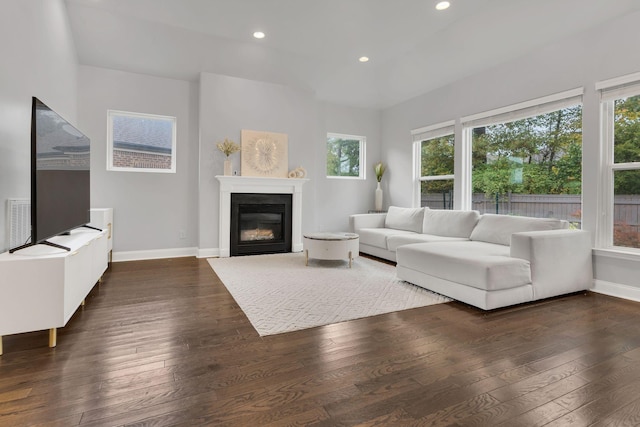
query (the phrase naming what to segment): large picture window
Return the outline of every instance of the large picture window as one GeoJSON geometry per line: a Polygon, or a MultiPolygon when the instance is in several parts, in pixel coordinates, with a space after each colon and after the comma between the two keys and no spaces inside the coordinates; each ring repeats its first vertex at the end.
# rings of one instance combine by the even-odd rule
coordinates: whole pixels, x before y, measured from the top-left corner
{"type": "Polygon", "coordinates": [[[176,117],[108,110],[107,159],[107,170],[154,172],[176,172],[176,117]]]}
{"type": "Polygon", "coordinates": [[[582,156],[582,107],[577,96],[567,99],[559,99],[549,103],[544,103],[486,118],[482,121],[469,127],[471,140],[472,162],[472,208],[483,213],[491,213],[562,219],[569,221],[574,228],[581,228],[582,156]]]}
{"type": "Polygon", "coordinates": [[[342,178],[365,179],[365,150],[366,138],[363,136],[345,135],[341,134],[329,133],[327,136],[327,177],[334,178],[342,178]]]}
{"type": "Polygon", "coordinates": [[[454,173],[454,157],[455,147],[454,128],[452,123],[449,123],[416,130],[412,132],[415,146],[414,151],[416,159],[416,169],[418,173],[418,181],[417,190],[418,206],[436,209],[453,209],[454,173]]]}
{"type": "Polygon", "coordinates": [[[601,239],[600,246],[610,246],[640,249],[640,80],[602,88],[603,149],[605,160],[603,189],[604,189],[603,199],[607,201],[609,208],[604,214],[607,224],[603,228],[608,231],[601,239]]]}

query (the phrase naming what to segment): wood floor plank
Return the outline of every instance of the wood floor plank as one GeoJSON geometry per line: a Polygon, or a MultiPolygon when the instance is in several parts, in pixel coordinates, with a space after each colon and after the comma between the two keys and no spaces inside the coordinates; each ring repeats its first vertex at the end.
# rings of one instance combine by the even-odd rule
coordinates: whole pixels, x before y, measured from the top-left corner
{"type": "Polygon", "coordinates": [[[114,263],[65,328],[59,330],[57,348],[47,348],[47,330],[4,337],[4,353],[0,358],[0,426],[127,426],[213,425],[225,427],[304,425],[325,426],[538,426],[593,425],[597,427],[639,425],[640,414],[640,304],[587,292],[487,312],[456,302],[425,307],[261,338],[204,258],[169,259],[114,263]]]}

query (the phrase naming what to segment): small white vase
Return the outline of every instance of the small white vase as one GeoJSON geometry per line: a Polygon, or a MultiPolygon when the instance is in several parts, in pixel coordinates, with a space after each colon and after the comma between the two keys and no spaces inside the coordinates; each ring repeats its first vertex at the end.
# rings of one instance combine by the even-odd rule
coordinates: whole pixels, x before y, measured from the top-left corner
{"type": "Polygon", "coordinates": [[[231,176],[232,174],[232,164],[231,160],[227,158],[224,162],[224,175],[227,176],[231,176]]]}
{"type": "Polygon", "coordinates": [[[380,186],[380,182],[377,182],[377,187],[375,191],[375,204],[374,208],[377,212],[382,210],[383,200],[383,191],[380,186]]]}

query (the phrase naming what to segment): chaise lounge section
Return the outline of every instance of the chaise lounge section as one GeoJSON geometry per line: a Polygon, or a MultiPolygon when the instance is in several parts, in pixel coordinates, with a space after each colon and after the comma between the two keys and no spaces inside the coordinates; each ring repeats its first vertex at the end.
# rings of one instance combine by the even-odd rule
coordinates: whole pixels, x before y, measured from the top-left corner
{"type": "Polygon", "coordinates": [[[369,254],[397,262],[397,276],[403,280],[485,310],[503,307],[589,289],[593,283],[591,240],[589,231],[570,230],[568,222],[560,220],[488,214],[481,215],[475,211],[434,210],[427,208],[408,208],[390,207],[387,214],[371,214],[351,215],[350,220],[352,230],[360,235],[360,251],[369,254]]]}

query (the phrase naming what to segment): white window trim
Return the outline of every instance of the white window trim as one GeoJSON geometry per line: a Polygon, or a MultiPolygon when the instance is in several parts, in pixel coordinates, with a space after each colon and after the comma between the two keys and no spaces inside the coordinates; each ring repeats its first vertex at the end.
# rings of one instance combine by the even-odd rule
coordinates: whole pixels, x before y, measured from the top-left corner
{"type": "MultiPolygon", "coordinates": [[[[422,142],[428,140],[450,135],[455,135],[455,121],[452,120],[411,130],[413,145],[413,156],[414,160],[413,165],[413,207],[420,207],[421,203],[421,182],[427,181],[448,180],[452,180],[455,187],[455,174],[445,175],[421,176],[421,154],[422,156],[421,146],[422,142]]],[[[454,162],[455,160],[455,146],[454,144],[454,162]]]]}
{"type": "Polygon", "coordinates": [[[614,171],[635,170],[640,170],[640,162],[615,163],[614,154],[614,100],[634,96],[640,96],[640,72],[629,75],[598,82],[595,86],[600,95],[601,104],[600,113],[601,132],[600,139],[601,152],[600,175],[599,209],[598,216],[599,220],[596,226],[596,248],[601,251],[610,251],[616,254],[627,253],[634,257],[640,256],[640,249],[613,245],[614,207],[614,171]]]}
{"type": "Polygon", "coordinates": [[[418,141],[422,141],[448,135],[454,133],[455,121],[451,120],[452,121],[448,121],[411,130],[412,139],[414,142],[418,141]]]}
{"type": "Polygon", "coordinates": [[[107,110],[107,164],[106,171],[131,172],[160,173],[176,173],[177,156],[177,118],[172,116],[168,116],[151,114],[139,113],[117,110],[107,110]],[[161,119],[171,121],[172,127],[171,169],[144,168],[130,168],[118,167],[113,165],[113,116],[123,116],[150,119],[161,119]]]}
{"type": "Polygon", "coordinates": [[[523,119],[547,113],[575,105],[582,104],[582,97],[585,89],[581,87],[535,99],[468,116],[462,117],[461,120],[463,128],[472,128],[504,123],[523,119]]]}
{"type": "Polygon", "coordinates": [[[358,140],[360,144],[359,149],[359,176],[338,176],[326,175],[326,144],[325,147],[325,175],[327,179],[335,179],[358,180],[366,180],[366,136],[344,134],[328,132],[326,137],[327,139],[332,138],[352,140],[358,140]]]}

